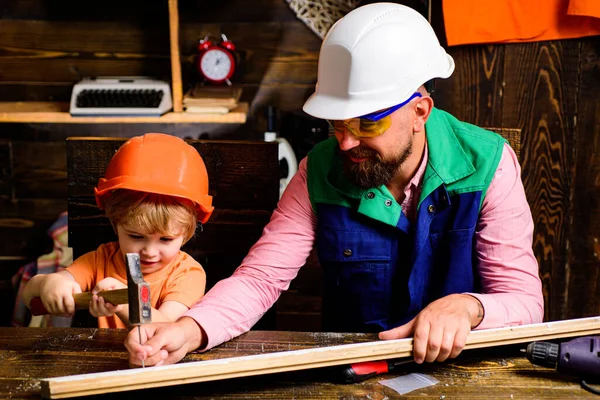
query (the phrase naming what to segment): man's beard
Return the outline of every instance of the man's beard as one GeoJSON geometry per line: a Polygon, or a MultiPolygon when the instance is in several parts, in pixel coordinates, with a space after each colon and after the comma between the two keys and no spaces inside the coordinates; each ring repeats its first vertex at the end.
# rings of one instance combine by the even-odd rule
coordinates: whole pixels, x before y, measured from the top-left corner
{"type": "Polygon", "coordinates": [[[355,148],[342,153],[344,164],[344,168],[346,175],[350,181],[363,190],[378,187],[389,183],[397,174],[401,166],[412,153],[412,141],[404,151],[395,158],[391,160],[382,160],[380,155],[375,150],[368,148],[355,148]],[[350,157],[357,158],[366,158],[368,159],[360,163],[351,162],[350,157]]]}

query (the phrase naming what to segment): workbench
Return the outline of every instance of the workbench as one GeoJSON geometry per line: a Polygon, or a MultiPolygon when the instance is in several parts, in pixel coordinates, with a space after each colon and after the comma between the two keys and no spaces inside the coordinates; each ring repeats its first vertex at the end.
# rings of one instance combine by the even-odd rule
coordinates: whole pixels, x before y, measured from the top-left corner
{"type": "MultiPolygon", "coordinates": [[[[321,368],[148,389],[107,394],[90,398],[130,399],[140,395],[166,399],[219,399],[223,398],[266,399],[312,399],[357,398],[382,399],[390,398],[479,399],[599,398],[581,388],[577,378],[531,364],[520,350],[525,345],[508,345],[489,348],[466,350],[456,359],[442,363],[417,365],[413,363],[402,366],[390,373],[377,376],[356,384],[332,384],[329,368],[321,368]],[[412,372],[426,374],[438,380],[438,384],[413,391],[402,396],[378,382],[412,372]]],[[[40,379],[63,376],[128,369],[128,355],[123,346],[126,330],[75,328],[0,328],[0,398],[40,398],[40,379]]],[[[181,362],[198,361],[372,341],[377,340],[375,334],[349,334],[269,331],[251,331],[207,352],[188,354],[181,362]]]]}

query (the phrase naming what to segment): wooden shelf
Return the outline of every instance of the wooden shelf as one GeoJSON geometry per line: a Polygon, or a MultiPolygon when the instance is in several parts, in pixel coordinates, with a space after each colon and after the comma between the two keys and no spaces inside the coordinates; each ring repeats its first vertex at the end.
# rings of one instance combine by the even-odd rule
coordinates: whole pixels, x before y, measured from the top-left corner
{"type": "Polygon", "coordinates": [[[82,123],[87,124],[112,123],[245,123],[249,107],[248,103],[241,102],[235,109],[226,114],[211,114],[189,113],[183,112],[182,97],[183,97],[179,45],[179,23],[178,0],[168,0],[171,70],[172,80],[171,84],[173,100],[173,112],[167,113],[159,117],[142,116],[138,117],[126,116],[110,116],[76,117],[69,115],[69,103],[49,102],[0,102],[0,123],[82,123]]]}
{"type": "Polygon", "coordinates": [[[71,116],[69,112],[69,103],[45,102],[0,102],[0,123],[115,123],[245,123],[248,110],[248,103],[241,103],[233,110],[226,114],[203,114],[180,112],[171,112],[158,117],[141,116],[137,117],[128,116],[84,117],[71,116]]]}

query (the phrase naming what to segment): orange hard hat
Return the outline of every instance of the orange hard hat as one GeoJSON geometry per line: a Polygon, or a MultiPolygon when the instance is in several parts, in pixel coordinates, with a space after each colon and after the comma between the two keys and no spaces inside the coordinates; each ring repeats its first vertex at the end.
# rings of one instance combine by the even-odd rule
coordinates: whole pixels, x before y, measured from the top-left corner
{"type": "Polygon", "coordinates": [[[126,189],[171,196],[190,200],[194,203],[198,216],[199,222],[204,223],[208,220],[213,211],[212,198],[208,193],[209,183],[207,171],[201,156],[196,149],[178,137],[159,133],[149,133],[144,135],[131,138],[120,147],[111,160],[106,171],[105,177],[100,179],[95,194],[97,205],[103,210],[105,198],[109,196],[112,191],[118,189],[126,189]]]}

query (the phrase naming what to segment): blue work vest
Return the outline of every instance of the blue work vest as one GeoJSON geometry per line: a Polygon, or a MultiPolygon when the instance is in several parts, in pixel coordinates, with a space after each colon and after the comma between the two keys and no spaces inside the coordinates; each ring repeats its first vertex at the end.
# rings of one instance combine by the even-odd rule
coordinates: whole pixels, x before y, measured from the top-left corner
{"type": "Polygon", "coordinates": [[[316,249],[324,273],[323,329],[327,331],[348,332],[377,332],[401,325],[411,320],[429,303],[448,294],[478,291],[480,284],[474,252],[474,235],[483,198],[498,166],[505,140],[497,134],[460,121],[449,114],[434,108],[426,125],[429,156],[414,224],[409,221],[399,205],[386,187],[362,190],[353,185],[344,174],[338,143],[335,138],[330,138],[314,147],[308,155],[308,189],[313,208],[317,216],[316,249]]]}

